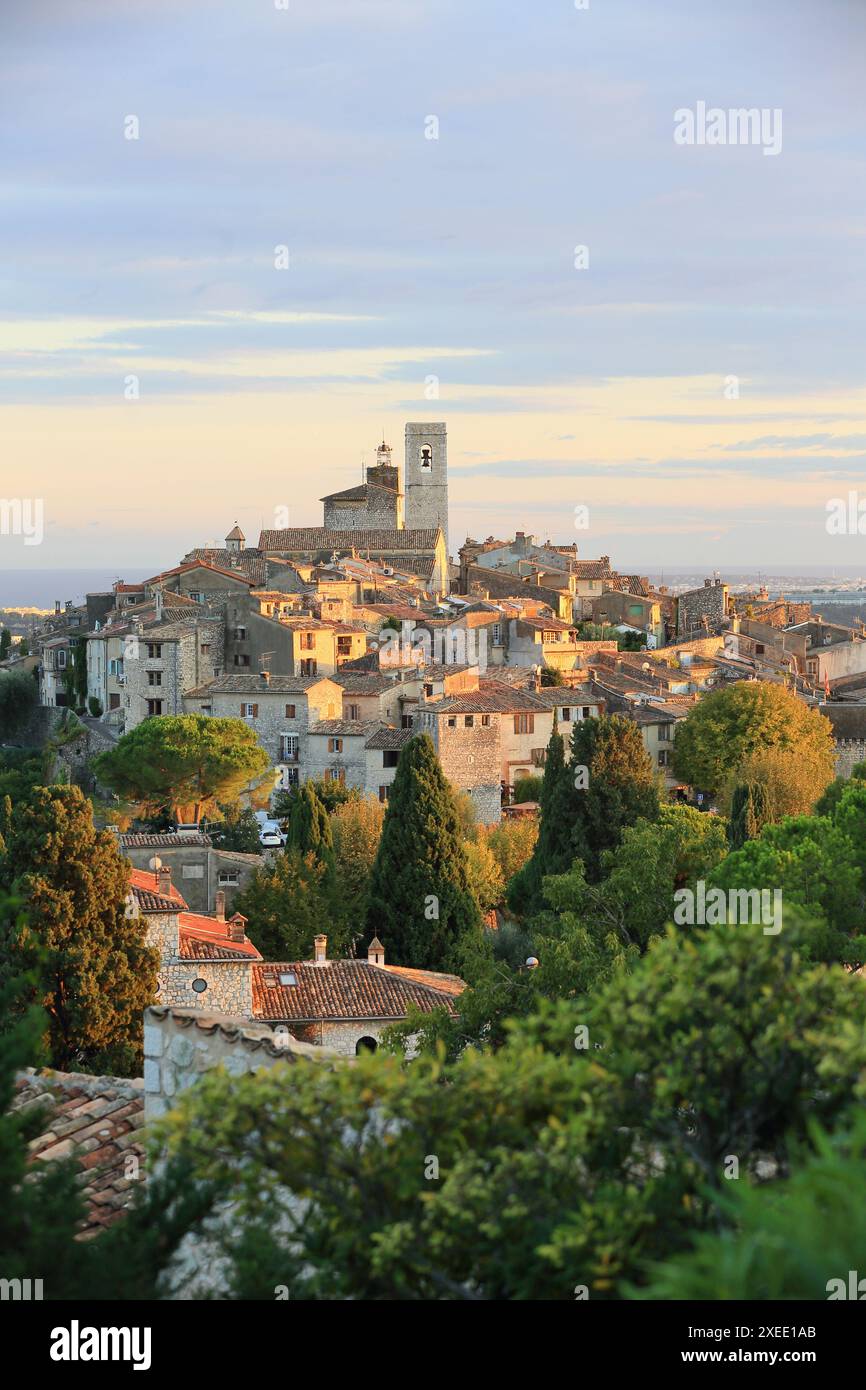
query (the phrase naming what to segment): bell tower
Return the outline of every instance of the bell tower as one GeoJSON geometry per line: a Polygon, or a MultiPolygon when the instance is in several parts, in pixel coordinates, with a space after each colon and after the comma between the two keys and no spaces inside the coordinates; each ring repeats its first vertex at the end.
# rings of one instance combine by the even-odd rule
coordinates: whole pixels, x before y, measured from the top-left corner
{"type": "Polygon", "coordinates": [[[432,423],[408,422],[405,427],[405,453],[404,484],[406,496],[405,521],[407,529],[430,529],[439,527],[444,533],[447,554],[448,540],[447,428],[444,422],[432,423]]]}

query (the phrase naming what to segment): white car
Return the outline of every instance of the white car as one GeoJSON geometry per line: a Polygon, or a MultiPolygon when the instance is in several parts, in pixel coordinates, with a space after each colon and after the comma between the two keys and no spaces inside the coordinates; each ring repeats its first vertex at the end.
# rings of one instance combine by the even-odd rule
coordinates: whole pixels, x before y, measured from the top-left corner
{"type": "Polygon", "coordinates": [[[260,844],[265,848],[280,848],[286,843],[286,837],[277,824],[265,825],[261,830],[259,836],[260,844]]]}

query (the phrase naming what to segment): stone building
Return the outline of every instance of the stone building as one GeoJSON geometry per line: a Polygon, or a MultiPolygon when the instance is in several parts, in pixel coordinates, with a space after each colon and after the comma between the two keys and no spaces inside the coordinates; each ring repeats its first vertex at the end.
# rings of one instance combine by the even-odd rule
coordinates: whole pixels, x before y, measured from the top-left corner
{"type": "Polygon", "coordinates": [[[375,937],[369,946],[366,960],[328,960],[326,936],[316,937],[314,961],[279,963],[264,962],[253,967],[253,992],[255,1021],[268,1024],[278,1032],[286,1032],[295,1040],[329,1048],[345,1057],[376,1050],[384,1029],[405,1019],[412,1005],[426,1013],[442,1007],[455,1014],[455,1002],[465,985],[458,977],[427,971],[385,965],[385,949],[375,937]]]}
{"type": "Polygon", "coordinates": [[[127,914],[134,917],[143,916],[147,919],[147,941],[159,952],[158,997],[160,1003],[196,1008],[201,1007],[242,1018],[249,1018],[252,1013],[252,964],[263,958],[245,935],[246,919],[236,913],[226,920],[223,892],[217,893],[217,908],[214,916],[189,912],[184,898],[172,884],[169,869],[162,868],[153,872],[131,869],[127,914]]]}
{"type": "Polygon", "coordinates": [[[450,581],[446,545],[443,532],[438,527],[358,530],[333,530],[322,526],[264,530],[260,535],[259,548],[266,556],[283,558],[291,562],[317,564],[327,563],[334,557],[358,555],[383,563],[386,571],[391,569],[406,570],[419,576],[427,590],[437,596],[449,592],[450,581]]]}
{"type": "Polygon", "coordinates": [[[828,720],[832,728],[835,752],[836,776],[850,778],[854,765],[866,761],[866,704],[851,704],[828,702],[817,707],[828,720]]]}
{"type": "Polygon", "coordinates": [[[401,751],[407,742],[414,736],[411,728],[385,728],[377,728],[365,744],[365,757],[366,761],[364,786],[366,795],[377,797],[380,802],[386,802],[389,798],[401,751]]]}
{"type": "Polygon", "coordinates": [[[701,588],[679,594],[677,600],[677,637],[687,637],[692,634],[699,635],[702,630],[714,634],[729,616],[729,587],[718,578],[713,579],[707,578],[701,588]]]}
{"type": "Polygon", "coordinates": [[[125,641],[123,664],[124,686],[123,703],[124,731],[128,732],[149,717],[184,713],[184,696],[190,691],[212,680],[223,667],[223,624],[221,619],[202,617],[144,627],[139,623],[125,641]]]}
{"type": "Polygon", "coordinates": [[[216,911],[218,893],[223,891],[226,903],[230,906],[233,898],[243,892],[256,869],[264,864],[264,856],[256,853],[246,853],[216,848],[207,834],[185,832],[181,833],[127,833],[118,835],[118,846],[136,869],[144,871],[151,867],[151,861],[156,858],[169,870],[173,881],[180,883],[188,906],[193,912],[209,914],[216,911]]]}
{"type": "Polygon", "coordinates": [[[399,469],[392,461],[392,450],[383,439],[377,450],[376,465],[366,469],[366,480],[359,485],[321,498],[324,508],[323,521],[325,528],[336,530],[390,530],[404,528],[404,495],[400,486],[399,469]]]}
{"type": "Polygon", "coordinates": [[[377,722],[334,719],[310,725],[307,736],[307,749],[303,779],[338,782],[349,787],[364,789],[366,781],[366,743],[379,727],[377,722]]]}
{"type": "Polygon", "coordinates": [[[243,718],[254,730],[260,744],[268,755],[284,788],[307,780],[308,733],[311,726],[326,719],[339,719],[342,712],[343,690],[336,682],[324,677],[262,674],[226,675],[204,687],[190,692],[184,702],[185,712],[198,712],[218,717],[243,718]]]}
{"type": "Polygon", "coordinates": [[[479,824],[497,824],[501,818],[502,790],[501,719],[500,702],[471,692],[463,696],[453,696],[421,706],[415,716],[414,729],[416,733],[426,733],[431,737],[444,774],[454,787],[468,793],[474,802],[479,824]]]}
{"type": "Polygon", "coordinates": [[[406,492],[406,523],[408,527],[420,530],[441,530],[447,555],[448,551],[448,488],[447,465],[447,430],[444,422],[430,423],[408,422],[405,427],[405,455],[404,476],[406,492]]]}

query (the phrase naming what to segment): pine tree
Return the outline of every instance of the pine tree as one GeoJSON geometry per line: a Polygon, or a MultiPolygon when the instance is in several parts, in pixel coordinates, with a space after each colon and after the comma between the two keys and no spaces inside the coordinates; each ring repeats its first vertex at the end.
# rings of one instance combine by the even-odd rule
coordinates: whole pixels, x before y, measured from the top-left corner
{"type": "Polygon", "coordinates": [[[540,820],[538,837],[531,858],[510,882],[507,897],[510,908],[521,916],[543,910],[544,904],[542,883],[545,875],[566,873],[571,867],[575,854],[572,839],[577,797],[571,765],[566,763],[564,741],[555,724],[548,746],[540,795],[540,820]]]}
{"type": "Polygon", "coordinates": [[[380,936],[391,963],[434,970],[455,967],[461,938],[480,928],[480,915],[470,887],[459,818],[453,793],[442,771],[431,738],[425,734],[410,740],[401,752],[371,876],[366,919],[367,934],[380,936]]]}
{"type": "Polygon", "coordinates": [[[155,1001],[158,955],[146,945],[146,920],[125,915],[129,870],[110,833],[95,831],[90,804],[77,786],[36,787],[29,801],[17,806],[7,831],[6,848],[0,864],[0,883],[24,909],[24,918],[9,914],[0,922],[0,985],[30,971],[31,983],[23,998],[23,1005],[39,1005],[44,1012],[47,1049],[52,1065],[60,1069],[139,1075],[142,1055],[142,1018],[144,1008],[155,1001]]]}

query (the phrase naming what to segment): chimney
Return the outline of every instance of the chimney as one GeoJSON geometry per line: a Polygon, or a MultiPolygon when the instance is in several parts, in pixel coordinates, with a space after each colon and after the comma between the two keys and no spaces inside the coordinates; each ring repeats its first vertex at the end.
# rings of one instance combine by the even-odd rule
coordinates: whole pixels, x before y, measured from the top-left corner
{"type": "Polygon", "coordinates": [[[374,937],[368,947],[368,953],[367,957],[368,963],[378,966],[384,966],[385,960],[384,949],[378,937],[374,937]]]}
{"type": "Polygon", "coordinates": [[[158,887],[158,891],[162,896],[171,897],[171,869],[167,866],[161,866],[157,871],[158,887]]]}
{"type": "Polygon", "coordinates": [[[55,600],[55,615],[60,615],[61,611],[61,600],[55,600]]]}
{"type": "Polygon", "coordinates": [[[215,905],[215,915],[218,921],[225,922],[225,894],[224,890],[218,890],[216,894],[215,905]]]}
{"type": "Polygon", "coordinates": [[[237,943],[242,943],[246,940],[245,933],[245,927],[248,919],[239,913],[235,913],[226,925],[226,933],[228,940],[237,943]]]}
{"type": "Polygon", "coordinates": [[[327,935],[321,934],[314,937],[314,963],[319,964],[323,964],[327,963],[327,956],[326,952],[327,944],[327,935]]]}
{"type": "Polygon", "coordinates": [[[270,673],[263,669],[260,673],[260,678],[263,685],[268,686],[270,679],[270,673]]]}

